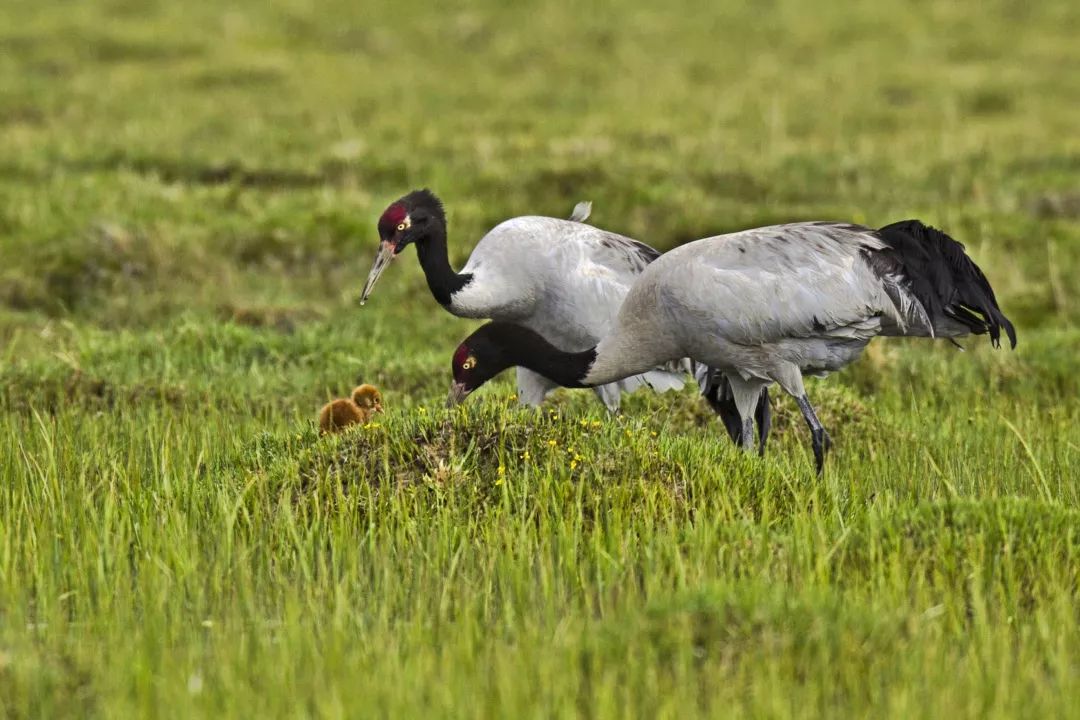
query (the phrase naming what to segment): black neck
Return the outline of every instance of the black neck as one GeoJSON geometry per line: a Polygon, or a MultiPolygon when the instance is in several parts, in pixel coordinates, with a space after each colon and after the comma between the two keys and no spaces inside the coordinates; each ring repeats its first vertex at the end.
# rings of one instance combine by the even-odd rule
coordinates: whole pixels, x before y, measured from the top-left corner
{"type": "Polygon", "coordinates": [[[429,288],[437,301],[444,306],[450,305],[452,294],[463,288],[472,278],[471,274],[460,274],[455,272],[449,263],[445,225],[436,222],[428,233],[416,243],[418,258],[426,277],[429,288]]]}
{"type": "Polygon", "coordinates": [[[497,323],[491,323],[499,328],[496,332],[500,335],[510,365],[522,366],[543,376],[563,387],[576,388],[592,387],[584,380],[597,356],[595,347],[579,352],[568,352],[560,350],[548,342],[538,334],[520,326],[497,323]]]}
{"type": "Polygon", "coordinates": [[[552,348],[554,352],[548,355],[540,355],[526,354],[520,358],[519,364],[557,383],[562,387],[575,388],[592,387],[584,379],[596,358],[595,347],[584,351],[576,353],[565,352],[552,348]]]}

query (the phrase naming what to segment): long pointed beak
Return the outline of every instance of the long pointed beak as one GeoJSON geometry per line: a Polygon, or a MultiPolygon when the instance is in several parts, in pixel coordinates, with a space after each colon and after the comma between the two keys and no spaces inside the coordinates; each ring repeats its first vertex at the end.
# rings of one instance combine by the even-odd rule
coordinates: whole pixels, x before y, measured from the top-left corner
{"type": "Polygon", "coordinates": [[[463,383],[453,382],[447,400],[447,407],[453,407],[464,401],[466,397],[470,394],[463,383]]]}
{"type": "Polygon", "coordinates": [[[365,304],[377,281],[381,275],[391,263],[395,256],[395,247],[393,243],[389,242],[383,242],[379,253],[370,271],[363,290],[360,302],[361,305],[365,304]]]}

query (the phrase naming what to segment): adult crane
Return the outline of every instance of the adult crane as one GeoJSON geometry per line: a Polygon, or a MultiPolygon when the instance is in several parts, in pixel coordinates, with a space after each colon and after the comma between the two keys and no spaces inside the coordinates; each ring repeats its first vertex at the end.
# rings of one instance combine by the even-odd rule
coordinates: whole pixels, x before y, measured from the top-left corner
{"type": "Polygon", "coordinates": [[[1015,348],[1016,332],[999,307],[991,286],[959,242],[914,219],[875,229],[849,224],[816,221],[764,227],[695,241],[670,251],[646,266],[627,295],[612,329],[597,345],[574,352],[561,351],[532,329],[509,323],[488,323],[469,336],[453,354],[451,401],[459,401],[507,366],[522,365],[565,387],[587,387],[612,381],[674,359],[688,357],[726,374],[742,426],[741,441],[749,449],[752,444],[751,416],[761,394],[774,382],[795,399],[811,432],[816,468],[821,473],[830,440],[806,394],[802,377],[837,371],[855,360],[874,336],[919,336],[951,339],[971,333],[988,333],[994,347],[999,346],[1002,328],[1015,348]]]}
{"type": "MultiPolygon", "coordinates": [[[[563,351],[579,351],[593,346],[613,329],[619,308],[636,277],[661,254],[644,243],[585,224],[590,206],[580,202],[569,220],[536,216],[515,217],[498,224],[479,241],[460,273],[449,265],[446,216],[442,203],[431,190],[414,190],[388,206],[377,223],[381,246],[361,296],[364,303],[390,262],[408,245],[414,244],[431,293],[440,304],[454,316],[516,323],[538,333],[563,351]]],[[[612,413],[620,408],[620,391],[632,391],[644,385],[660,390],[682,387],[684,373],[671,363],[648,366],[614,380],[593,385],[596,393],[612,413]]],[[[693,367],[704,396],[723,421],[732,439],[740,444],[743,428],[730,389],[722,376],[704,366],[693,367]]],[[[559,384],[519,364],[517,372],[519,400],[537,406],[559,384]]],[[[759,445],[763,450],[770,424],[768,397],[764,393],[757,411],[759,445]]]]}

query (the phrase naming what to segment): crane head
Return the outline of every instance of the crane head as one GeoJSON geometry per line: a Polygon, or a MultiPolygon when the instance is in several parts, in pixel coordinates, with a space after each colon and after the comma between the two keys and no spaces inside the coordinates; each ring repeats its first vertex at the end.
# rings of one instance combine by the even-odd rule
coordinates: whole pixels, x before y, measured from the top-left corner
{"type": "Polygon", "coordinates": [[[445,234],[445,214],[440,200],[429,190],[424,189],[411,192],[388,206],[379,218],[378,229],[380,240],[380,250],[370,271],[361,296],[361,304],[365,303],[379,278],[396,256],[410,243],[423,242],[431,231],[437,228],[445,234]]]}

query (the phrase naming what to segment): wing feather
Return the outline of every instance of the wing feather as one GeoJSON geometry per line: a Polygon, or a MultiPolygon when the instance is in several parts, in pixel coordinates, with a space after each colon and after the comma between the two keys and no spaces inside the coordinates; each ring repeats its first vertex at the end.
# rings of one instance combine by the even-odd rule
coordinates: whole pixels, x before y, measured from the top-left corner
{"type": "Polygon", "coordinates": [[[830,338],[864,340],[878,334],[883,318],[902,324],[904,315],[866,261],[862,249],[881,245],[871,229],[839,223],[798,223],[751,230],[702,240],[675,249],[654,266],[652,272],[673,272],[680,275],[679,281],[658,283],[660,300],[701,332],[715,333],[732,342],[754,346],[792,338],[830,338]]]}

